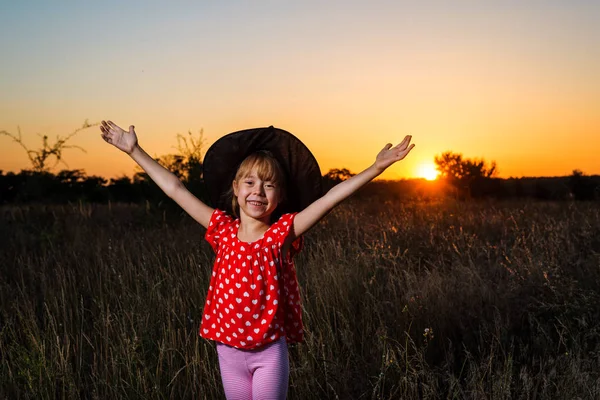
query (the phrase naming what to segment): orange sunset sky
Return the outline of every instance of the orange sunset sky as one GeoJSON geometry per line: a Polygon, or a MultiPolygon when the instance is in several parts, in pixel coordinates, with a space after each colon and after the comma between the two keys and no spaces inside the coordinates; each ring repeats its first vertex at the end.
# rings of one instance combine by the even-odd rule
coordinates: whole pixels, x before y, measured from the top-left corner
{"type": "MultiPolygon", "coordinates": [[[[227,133],[245,128],[273,125],[294,133],[314,152],[324,174],[331,168],[347,168],[356,173],[368,166],[387,141],[396,143],[409,133],[417,147],[406,160],[393,166],[381,177],[389,179],[417,177],[436,154],[448,150],[498,163],[500,177],[569,175],[576,168],[587,174],[600,174],[600,2],[594,1],[327,1],[282,2],[278,1],[122,1],[100,2],[7,2],[0,7],[0,129],[16,134],[19,125],[26,146],[36,149],[42,143],[37,133],[64,136],[88,121],[110,119],[125,128],[134,124],[142,147],[154,156],[175,152],[176,134],[203,129],[206,147],[227,133]]],[[[87,149],[85,154],[73,148],[63,154],[70,169],[84,169],[88,174],[110,177],[133,174],[134,161],[102,141],[97,127],[83,130],[70,143],[87,149]]],[[[30,165],[23,149],[6,136],[0,136],[0,170],[16,172],[30,165]]]]}

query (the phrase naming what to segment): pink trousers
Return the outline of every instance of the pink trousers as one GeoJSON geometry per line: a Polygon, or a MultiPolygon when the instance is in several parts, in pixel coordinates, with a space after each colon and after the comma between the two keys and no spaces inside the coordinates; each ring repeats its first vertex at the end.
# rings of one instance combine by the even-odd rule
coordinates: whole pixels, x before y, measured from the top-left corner
{"type": "Polygon", "coordinates": [[[217,350],[222,380],[227,400],[275,400],[286,399],[289,375],[289,365],[287,344],[285,338],[281,338],[277,341],[255,350],[243,350],[234,348],[217,342],[217,350]]]}

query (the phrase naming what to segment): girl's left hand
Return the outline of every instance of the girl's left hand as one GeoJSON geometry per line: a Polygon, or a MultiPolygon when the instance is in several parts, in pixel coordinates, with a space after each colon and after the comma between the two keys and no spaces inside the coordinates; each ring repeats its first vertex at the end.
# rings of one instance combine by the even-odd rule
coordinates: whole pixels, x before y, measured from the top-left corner
{"type": "Polygon", "coordinates": [[[375,165],[377,169],[384,170],[394,163],[401,160],[405,158],[415,145],[410,143],[413,136],[407,135],[401,143],[394,147],[389,143],[380,151],[376,158],[375,165]]]}

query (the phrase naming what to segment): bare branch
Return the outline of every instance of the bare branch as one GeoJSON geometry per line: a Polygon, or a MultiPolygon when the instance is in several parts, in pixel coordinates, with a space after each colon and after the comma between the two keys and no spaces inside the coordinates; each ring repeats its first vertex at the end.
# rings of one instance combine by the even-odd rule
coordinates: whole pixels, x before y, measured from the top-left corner
{"type": "Polygon", "coordinates": [[[20,127],[17,127],[18,135],[14,135],[6,131],[0,131],[0,135],[5,135],[10,137],[24,149],[32,165],[33,170],[41,172],[51,169],[46,165],[50,157],[54,156],[56,160],[54,164],[51,168],[54,168],[57,164],[62,163],[68,167],[68,164],[63,160],[62,155],[63,150],[71,148],[75,148],[80,150],[86,152],[82,147],[75,145],[67,145],[66,143],[79,132],[93,126],[99,125],[99,123],[90,124],[88,120],[86,119],[81,127],[75,130],[64,138],[57,135],[56,141],[53,145],[49,145],[47,135],[38,134],[42,139],[42,147],[37,150],[30,150],[23,142],[20,127]]]}

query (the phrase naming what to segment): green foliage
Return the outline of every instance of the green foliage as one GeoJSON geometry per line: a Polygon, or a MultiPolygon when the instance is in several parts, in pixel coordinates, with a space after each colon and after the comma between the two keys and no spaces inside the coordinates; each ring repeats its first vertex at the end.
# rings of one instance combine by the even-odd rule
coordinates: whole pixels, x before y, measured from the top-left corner
{"type": "MultiPolygon", "coordinates": [[[[361,202],[354,198],[334,210],[306,236],[306,245],[296,262],[303,298],[306,343],[291,348],[290,399],[363,398],[383,399],[512,398],[598,398],[600,394],[600,310],[600,211],[593,203],[513,202],[415,202],[407,201],[361,202]]],[[[97,206],[85,205],[0,208],[0,234],[3,238],[0,265],[0,398],[223,398],[214,344],[198,337],[197,332],[215,253],[202,240],[203,230],[189,218],[167,220],[141,206],[119,204],[97,206]]]]}

